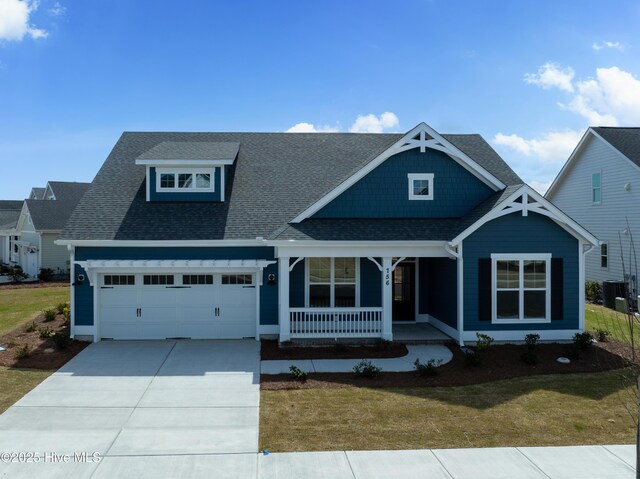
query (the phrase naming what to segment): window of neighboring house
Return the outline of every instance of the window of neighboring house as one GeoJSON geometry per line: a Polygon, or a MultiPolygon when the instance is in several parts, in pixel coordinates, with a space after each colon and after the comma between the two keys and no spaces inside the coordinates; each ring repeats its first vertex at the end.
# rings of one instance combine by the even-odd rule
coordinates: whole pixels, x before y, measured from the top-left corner
{"type": "Polygon", "coordinates": [[[409,200],[433,200],[433,188],[434,174],[430,173],[408,173],[408,194],[409,200]]]}
{"type": "Polygon", "coordinates": [[[601,250],[600,258],[601,264],[601,268],[608,268],[608,245],[607,243],[603,243],[600,248],[601,250]]]}
{"type": "Polygon", "coordinates": [[[188,192],[200,191],[205,192],[213,192],[215,189],[213,180],[214,176],[214,169],[192,169],[188,171],[180,171],[173,169],[158,169],[157,174],[157,191],[188,192]]]}
{"type": "Polygon", "coordinates": [[[597,204],[601,203],[601,194],[602,196],[601,189],[601,173],[592,173],[592,202],[597,204]]]}
{"type": "Polygon", "coordinates": [[[493,254],[492,259],[493,283],[493,322],[498,323],[531,322],[548,322],[550,318],[550,254],[512,255],[493,254]]]}
{"type": "Polygon", "coordinates": [[[334,307],[338,308],[353,307],[357,306],[356,291],[357,263],[355,258],[308,258],[308,307],[334,307]]]}

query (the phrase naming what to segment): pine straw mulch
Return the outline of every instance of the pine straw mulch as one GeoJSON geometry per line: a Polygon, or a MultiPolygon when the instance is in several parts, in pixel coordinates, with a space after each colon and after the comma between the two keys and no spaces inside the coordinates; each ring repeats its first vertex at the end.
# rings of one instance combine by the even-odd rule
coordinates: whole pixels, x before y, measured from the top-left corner
{"type": "Polygon", "coordinates": [[[437,376],[419,376],[415,371],[407,372],[381,372],[376,379],[359,378],[351,373],[309,373],[307,382],[296,382],[289,374],[269,375],[261,375],[261,390],[273,390],[360,387],[387,388],[394,387],[455,386],[469,385],[534,375],[598,372],[622,368],[631,365],[631,351],[629,345],[615,340],[596,343],[586,351],[580,351],[579,359],[571,359],[571,364],[561,364],[555,360],[560,356],[566,357],[570,355],[571,344],[550,343],[537,345],[538,364],[532,365],[526,364],[520,359],[525,346],[509,344],[492,345],[483,355],[482,363],[478,366],[466,366],[464,355],[456,345],[448,344],[453,353],[452,361],[437,368],[437,376]]]}
{"type": "Polygon", "coordinates": [[[53,321],[45,321],[44,313],[40,313],[34,320],[0,337],[0,345],[8,349],[0,352],[0,366],[19,368],[50,370],[57,370],[91,343],[71,340],[66,348],[62,349],[57,347],[53,337],[45,338],[40,338],[40,329],[49,328],[52,333],[69,336],[69,325],[62,314],[58,314],[53,321]],[[18,359],[16,355],[17,351],[25,345],[28,349],[28,356],[18,359]],[[33,323],[36,327],[35,331],[27,331],[33,323]]]}

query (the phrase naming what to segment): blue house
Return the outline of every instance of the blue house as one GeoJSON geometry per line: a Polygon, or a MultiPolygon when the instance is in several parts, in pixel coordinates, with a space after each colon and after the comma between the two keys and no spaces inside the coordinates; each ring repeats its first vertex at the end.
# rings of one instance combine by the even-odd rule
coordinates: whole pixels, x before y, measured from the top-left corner
{"type": "Polygon", "coordinates": [[[543,340],[566,340],[584,329],[584,256],[599,240],[525,184],[479,135],[443,135],[422,123],[405,134],[287,133],[123,133],[68,223],[58,243],[68,245],[72,260],[72,333],[74,337],[126,339],[278,337],[282,341],[307,338],[394,338],[394,325],[402,323],[429,323],[460,343],[476,339],[476,332],[484,332],[499,340],[522,340],[527,333],[538,332],[543,340]]]}

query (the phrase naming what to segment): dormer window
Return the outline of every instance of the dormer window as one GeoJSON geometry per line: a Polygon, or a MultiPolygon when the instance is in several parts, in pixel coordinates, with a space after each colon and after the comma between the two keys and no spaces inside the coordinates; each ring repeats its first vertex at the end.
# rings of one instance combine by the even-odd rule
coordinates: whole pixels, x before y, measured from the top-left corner
{"type": "Polygon", "coordinates": [[[159,168],[157,172],[157,191],[185,192],[215,192],[215,183],[214,181],[215,169],[167,169],[159,168]]]}

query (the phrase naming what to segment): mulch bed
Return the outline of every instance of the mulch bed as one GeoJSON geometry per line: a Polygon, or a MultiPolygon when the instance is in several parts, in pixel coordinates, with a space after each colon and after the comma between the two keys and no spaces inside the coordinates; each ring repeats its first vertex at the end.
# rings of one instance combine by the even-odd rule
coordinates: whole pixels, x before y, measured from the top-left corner
{"type": "Polygon", "coordinates": [[[52,321],[46,321],[42,312],[34,321],[37,330],[29,332],[30,322],[5,335],[0,337],[0,345],[7,348],[5,351],[0,351],[0,366],[19,368],[54,370],[58,369],[91,343],[71,340],[66,348],[62,349],[58,348],[53,338],[40,338],[40,329],[49,328],[52,333],[69,336],[69,324],[64,320],[64,316],[60,314],[52,321]],[[16,351],[26,345],[28,349],[28,356],[20,359],[16,358],[16,351]],[[49,352],[44,350],[54,350],[49,352]]]}
{"type": "Polygon", "coordinates": [[[461,386],[534,375],[598,372],[621,368],[630,365],[630,349],[628,345],[614,340],[595,344],[588,350],[580,352],[580,359],[572,359],[570,364],[561,364],[556,361],[557,357],[568,356],[570,344],[549,343],[537,345],[538,364],[532,365],[526,364],[520,359],[525,346],[511,344],[493,345],[484,354],[481,366],[466,366],[464,355],[457,346],[449,346],[453,353],[452,361],[437,368],[438,375],[422,377],[415,372],[382,372],[376,379],[359,378],[351,373],[310,373],[305,383],[294,381],[289,374],[271,375],[261,375],[261,390],[268,390],[359,387],[387,388],[392,387],[461,386]]]}
{"type": "Polygon", "coordinates": [[[290,346],[280,347],[277,340],[261,340],[261,360],[294,360],[317,359],[350,359],[373,358],[395,358],[407,355],[408,351],[405,345],[401,343],[391,342],[382,342],[369,345],[346,345],[339,343],[337,345],[323,346],[290,346]]]}
{"type": "Polygon", "coordinates": [[[37,288],[60,287],[69,287],[69,280],[65,281],[38,282],[16,283],[8,283],[0,284],[0,290],[23,289],[37,288]]]}

